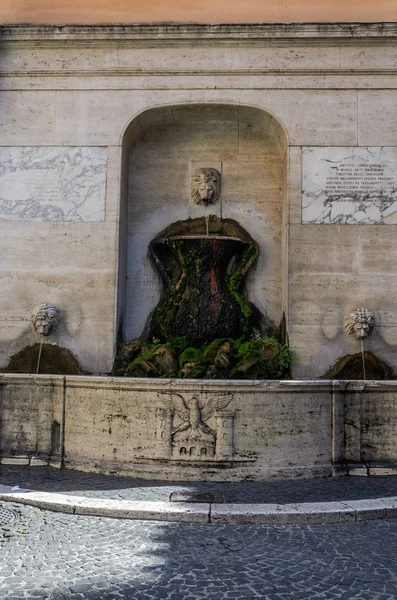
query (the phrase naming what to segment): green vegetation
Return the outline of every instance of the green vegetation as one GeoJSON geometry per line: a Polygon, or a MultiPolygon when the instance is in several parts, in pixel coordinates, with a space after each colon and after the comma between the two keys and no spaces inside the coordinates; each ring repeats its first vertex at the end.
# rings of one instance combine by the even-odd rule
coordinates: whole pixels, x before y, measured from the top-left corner
{"type": "Polygon", "coordinates": [[[204,344],[201,348],[187,347],[187,342],[185,338],[172,338],[165,344],[160,343],[157,339],[152,342],[135,340],[128,346],[133,347],[133,351],[129,358],[133,358],[121,374],[130,377],[167,377],[225,379],[291,379],[290,369],[294,354],[289,346],[281,343],[274,337],[261,339],[254,333],[254,339],[247,340],[244,336],[236,340],[229,338],[220,338],[204,344]]]}
{"type": "Polygon", "coordinates": [[[245,273],[245,268],[248,263],[257,252],[257,246],[253,241],[249,246],[241,263],[236,271],[229,277],[228,286],[230,292],[239,305],[241,312],[244,317],[243,335],[247,336],[249,334],[251,327],[252,310],[245,301],[240,289],[245,273]]]}

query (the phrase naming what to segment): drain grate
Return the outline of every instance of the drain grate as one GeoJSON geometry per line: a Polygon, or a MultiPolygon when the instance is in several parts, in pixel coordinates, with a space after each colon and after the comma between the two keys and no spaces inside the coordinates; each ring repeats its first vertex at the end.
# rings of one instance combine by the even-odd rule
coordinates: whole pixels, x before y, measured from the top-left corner
{"type": "Polygon", "coordinates": [[[178,502],[201,503],[223,503],[223,498],[221,494],[214,493],[196,492],[171,492],[169,499],[170,502],[178,502]]]}
{"type": "Polygon", "coordinates": [[[14,511],[1,507],[0,508],[0,527],[3,527],[11,524],[15,522],[18,518],[18,514],[14,511]]]}

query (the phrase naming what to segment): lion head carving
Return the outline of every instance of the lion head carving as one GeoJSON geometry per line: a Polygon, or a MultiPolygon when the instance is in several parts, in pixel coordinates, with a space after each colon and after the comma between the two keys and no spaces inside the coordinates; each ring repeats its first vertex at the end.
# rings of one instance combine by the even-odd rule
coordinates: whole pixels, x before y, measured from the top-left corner
{"type": "Polygon", "coordinates": [[[366,308],[360,307],[351,312],[349,316],[345,318],[344,324],[345,330],[348,335],[355,335],[356,338],[360,340],[370,335],[374,329],[375,323],[375,317],[374,312],[366,308]]]}
{"type": "Polygon", "coordinates": [[[197,205],[209,205],[214,204],[220,199],[221,175],[219,171],[213,168],[199,168],[194,172],[192,180],[192,186],[191,190],[193,202],[197,205]]]}
{"type": "Polygon", "coordinates": [[[55,331],[59,326],[59,310],[54,305],[46,303],[47,304],[42,304],[36,307],[33,312],[31,317],[31,321],[34,331],[35,331],[42,335],[47,336],[49,335],[51,331],[55,331]]]}

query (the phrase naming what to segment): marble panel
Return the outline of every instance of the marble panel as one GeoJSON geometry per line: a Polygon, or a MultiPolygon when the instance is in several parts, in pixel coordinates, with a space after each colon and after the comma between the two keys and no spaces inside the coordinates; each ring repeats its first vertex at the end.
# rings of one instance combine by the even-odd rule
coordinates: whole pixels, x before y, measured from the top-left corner
{"type": "Polygon", "coordinates": [[[397,148],[373,147],[350,148],[346,147],[330,147],[316,148],[305,147],[302,153],[302,222],[316,224],[328,223],[347,224],[397,224],[397,175],[396,170],[397,148]]]}
{"type": "Polygon", "coordinates": [[[106,148],[12,147],[2,147],[0,151],[0,221],[51,221],[55,222],[74,221],[103,221],[105,205],[106,167],[106,148]]]}

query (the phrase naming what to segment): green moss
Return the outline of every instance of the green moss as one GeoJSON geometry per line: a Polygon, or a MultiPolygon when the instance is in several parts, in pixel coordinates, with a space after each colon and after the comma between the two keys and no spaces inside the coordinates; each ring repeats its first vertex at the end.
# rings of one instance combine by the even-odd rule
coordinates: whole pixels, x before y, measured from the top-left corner
{"type": "Polygon", "coordinates": [[[290,369],[295,354],[288,345],[280,343],[276,338],[246,340],[243,336],[236,340],[229,338],[220,338],[205,344],[202,348],[186,347],[187,343],[185,338],[171,338],[166,345],[170,347],[178,359],[179,369],[177,373],[172,370],[165,372],[156,360],[156,350],[164,344],[152,344],[145,342],[145,351],[127,366],[124,375],[129,377],[142,376],[142,369],[139,363],[145,361],[148,372],[147,377],[159,377],[203,378],[208,377],[218,379],[236,378],[291,379],[290,369]],[[230,345],[229,366],[223,371],[214,366],[217,354],[219,350],[226,341],[230,345]],[[184,369],[189,362],[193,365],[191,369],[184,369]]]}
{"type": "Polygon", "coordinates": [[[184,337],[172,337],[168,339],[167,344],[171,349],[179,355],[180,354],[188,347],[188,342],[186,338],[184,337]]]}
{"type": "Polygon", "coordinates": [[[181,370],[186,363],[195,363],[201,365],[203,361],[203,355],[200,349],[192,348],[194,347],[190,347],[185,349],[181,355],[179,359],[179,363],[181,370]]]}
{"type": "Polygon", "coordinates": [[[178,308],[179,303],[186,289],[188,269],[191,268],[193,261],[193,255],[190,253],[184,256],[174,241],[168,241],[167,245],[176,259],[177,259],[182,269],[181,273],[173,279],[165,301],[156,309],[153,320],[153,330],[155,334],[160,336],[162,341],[166,341],[167,336],[166,332],[169,326],[169,323],[173,320],[175,312],[178,308]]]}
{"type": "Polygon", "coordinates": [[[244,318],[243,333],[244,336],[248,336],[251,328],[252,309],[249,307],[240,291],[241,284],[243,279],[243,271],[249,261],[254,256],[257,251],[257,245],[253,242],[249,244],[249,245],[242,261],[238,268],[228,279],[228,289],[236,301],[239,305],[242,314],[244,318]]]}
{"type": "Polygon", "coordinates": [[[157,346],[154,346],[154,347],[140,356],[139,356],[133,361],[129,364],[124,374],[125,377],[132,377],[136,376],[136,370],[140,362],[145,361],[152,361],[154,358],[154,352],[157,346]]]}
{"type": "Polygon", "coordinates": [[[257,370],[259,379],[286,379],[290,378],[290,370],[294,354],[289,346],[281,343],[275,338],[266,338],[264,339],[256,339],[248,341],[240,340],[236,343],[236,353],[239,361],[235,370],[237,371],[241,365],[254,361],[256,362],[257,370]]]}

